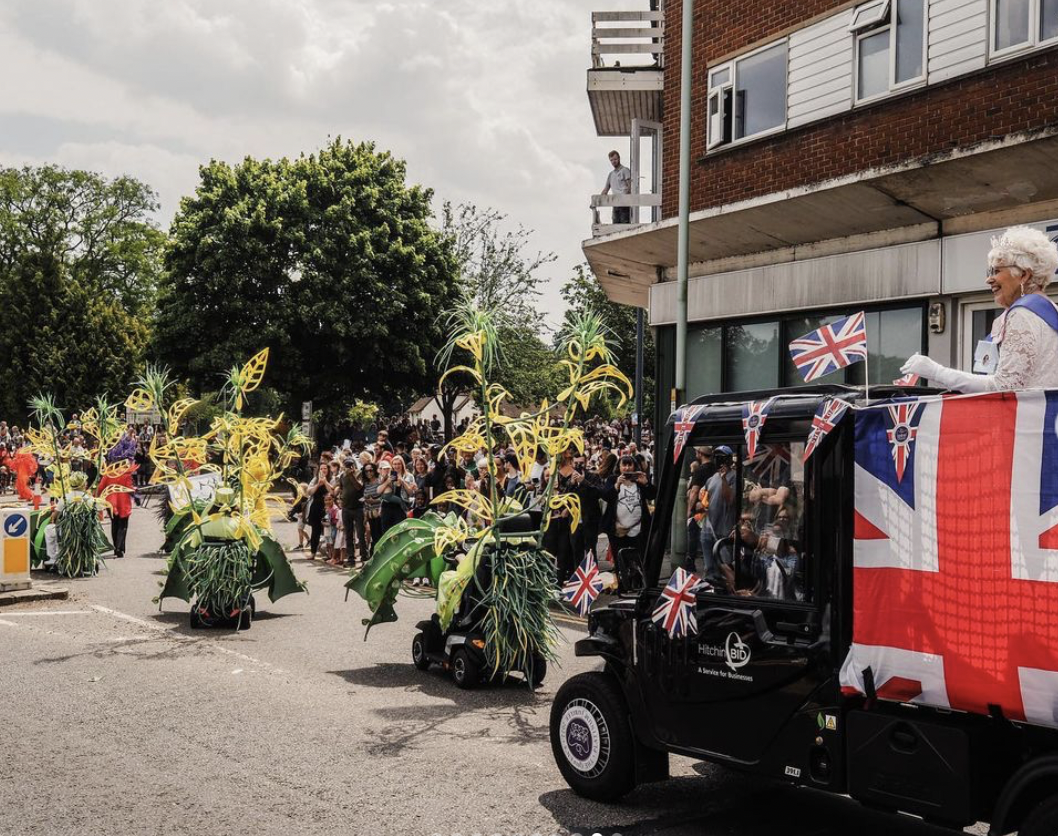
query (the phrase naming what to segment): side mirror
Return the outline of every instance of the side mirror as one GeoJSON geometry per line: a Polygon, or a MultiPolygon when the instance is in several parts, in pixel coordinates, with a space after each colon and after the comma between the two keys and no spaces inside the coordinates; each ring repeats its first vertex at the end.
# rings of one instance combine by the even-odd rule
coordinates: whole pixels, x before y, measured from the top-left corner
{"type": "Polygon", "coordinates": [[[645,585],[645,580],[643,566],[643,557],[640,549],[633,547],[624,547],[617,552],[614,569],[617,576],[619,592],[624,592],[643,589],[645,585]]]}

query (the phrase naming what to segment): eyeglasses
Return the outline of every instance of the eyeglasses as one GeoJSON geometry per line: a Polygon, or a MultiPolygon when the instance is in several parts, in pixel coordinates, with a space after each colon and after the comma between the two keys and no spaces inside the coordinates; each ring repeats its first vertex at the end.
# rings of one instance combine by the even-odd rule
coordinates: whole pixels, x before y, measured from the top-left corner
{"type": "Polygon", "coordinates": [[[989,279],[996,276],[1000,273],[1005,270],[1011,269],[1011,265],[999,265],[995,266],[989,267],[986,274],[989,279]]]}

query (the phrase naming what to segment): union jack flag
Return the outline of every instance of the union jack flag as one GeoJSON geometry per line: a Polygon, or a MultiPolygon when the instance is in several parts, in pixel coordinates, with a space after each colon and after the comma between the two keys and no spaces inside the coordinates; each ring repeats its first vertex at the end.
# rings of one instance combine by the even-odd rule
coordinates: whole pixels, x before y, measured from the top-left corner
{"type": "Polygon", "coordinates": [[[593,602],[602,592],[604,585],[596,560],[592,554],[588,553],[584,560],[563,587],[562,598],[572,604],[579,614],[583,616],[587,614],[593,602]]]}
{"type": "Polygon", "coordinates": [[[783,484],[786,480],[784,476],[789,471],[791,458],[789,445],[784,444],[765,444],[759,456],[748,461],[748,465],[752,468],[754,475],[763,482],[773,485],[783,484]]]}
{"type": "Polygon", "coordinates": [[[867,355],[865,313],[858,312],[792,341],[789,346],[791,358],[807,383],[820,377],[859,361],[866,361],[867,355]]]}
{"type": "Polygon", "coordinates": [[[703,584],[703,580],[681,568],[677,568],[659,598],[652,615],[653,622],[660,625],[672,639],[697,634],[697,626],[695,614],[696,593],[703,584]]]}
{"type": "Polygon", "coordinates": [[[923,406],[921,403],[904,403],[887,407],[888,417],[886,436],[895,466],[897,482],[902,482],[908,464],[913,454],[914,443],[916,439],[923,406]]]}
{"type": "Polygon", "coordinates": [[[746,440],[747,450],[747,458],[754,459],[760,435],[769,412],[772,400],[757,401],[742,405],[742,424],[746,440]]]}
{"type": "Polygon", "coordinates": [[[923,402],[914,453],[902,480],[897,480],[888,442],[889,416],[884,409],[862,410],[856,419],[853,572],[853,644],[841,670],[842,692],[866,694],[865,670],[871,669],[877,698],[986,714],[998,707],[1007,719],[1058,727],[1058,475],[1058,392],[1028,391],[923,402]]]}
{"type": "Polygon", "coordinates": [[[804,452],[803,461],[807,460],[830,431],[835,428],[848,408],[848,403],[838,399],[829,399],[818,407],[815,413],[804,452]]]}
{"type": "Polygon", "coordinates": [[[914,386],[918,384],[920,377],[919,375],[913,373],[909,373],[893,381],[893,384],[899,386],[914,386]]]}
{"type": "Polygon", "coordinates": [[[694,429],[697,416],[702,412],[705,406],[689,406],[678,409],[675,414],[674,431],[674,454],[673,459],[674,463],[678,461],[688,438],[694,429]]]}

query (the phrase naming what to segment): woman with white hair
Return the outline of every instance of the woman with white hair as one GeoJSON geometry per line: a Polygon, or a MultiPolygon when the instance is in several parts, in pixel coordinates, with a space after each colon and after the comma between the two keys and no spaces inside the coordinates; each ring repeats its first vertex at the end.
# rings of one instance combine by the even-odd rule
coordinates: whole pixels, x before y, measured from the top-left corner
{"type": "Polygon", "coordinates": [[[971,393],[1036,388],[1058,388],[1058,309],[1043,293],[1058,268],[1058,248],[1041,231],[1021,226],[1008,229],[1001,237],[992,239],[987,283],[997,304],[1006,310],[994,322],[990,337],[979,345],[975,358],[974,374],[944,367],[924,355],[914,354],[902,367],[901,372],[918,374],[936,384],[958,392],[971,393]]]}

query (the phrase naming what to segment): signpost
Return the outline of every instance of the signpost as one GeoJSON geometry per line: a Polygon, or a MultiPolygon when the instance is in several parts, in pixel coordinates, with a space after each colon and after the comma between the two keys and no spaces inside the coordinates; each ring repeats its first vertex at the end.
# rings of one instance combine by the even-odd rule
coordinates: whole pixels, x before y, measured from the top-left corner
{"type": "Polygon", "coordinates": [[[31,588],[30,563],[30,512],[25,509],[8,509],[3,511],[0,531],[0,592],[27,589],[31,588]]]}

